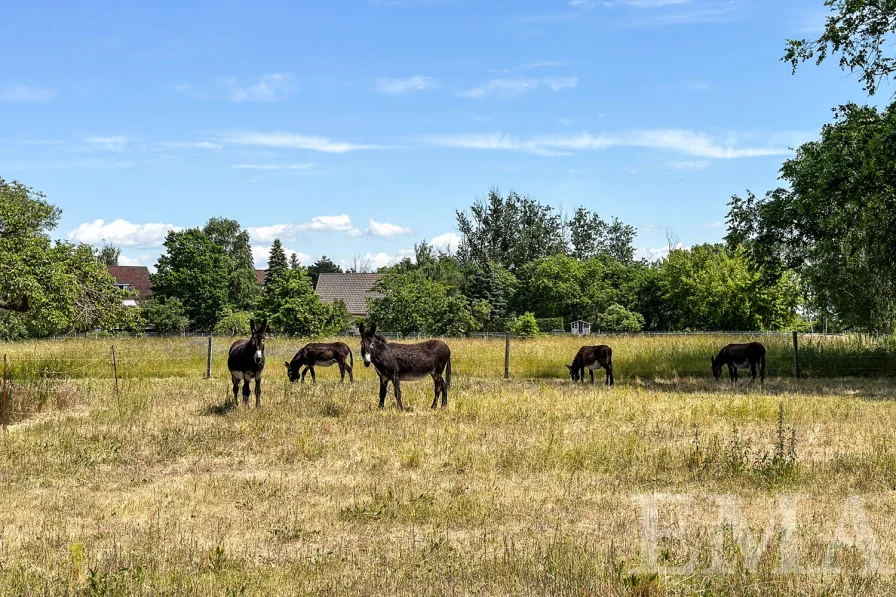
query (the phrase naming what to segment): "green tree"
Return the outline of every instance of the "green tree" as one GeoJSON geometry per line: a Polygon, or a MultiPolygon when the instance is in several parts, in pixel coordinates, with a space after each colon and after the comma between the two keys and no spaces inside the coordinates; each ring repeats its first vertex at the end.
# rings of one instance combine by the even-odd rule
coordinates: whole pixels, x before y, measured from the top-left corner
{"type": "Polygon", "coordinates": [[[248,309],[252,307],[257,299],[259,292],[251,249],[249,235],[237,221],[224,218],[210,218],[201,231],[215,244],[222,248],[227,256],[228,264],[228,303],[237,309],[248,309]]]}
{"type": "Polygon", "coordinates": [[[267,274],[265,281],[266,288],[285,275],[289,268],[285,252],[279,239],[274,239],[269,256],[267,274]]]}
{"type": "Polygon", "coordinates": [[[599,331],[616,332],[636,332],[640,331],[644,328],[645,322],[644,318],[641,314],[630,311],[617,303],[613,303],[595,317],[594,325],[599,331]]]}
{"type": "Polygon", "coordinates": [[[840,54],[839,67],[852,73],[858,72],[864,88],[870,95],[874,95],[881,83],[896,73],[896,61],[892,55],[888,55],[888,49],[892,47],[892,37],[896,32],[896,3],[892,0],[825,0],[824,5],[830,9],[823,32],[816,40],[787,40],[786,50],[782,60],[790,62],[795,73],[800,63],[814,59],[817,64],[822,63],[830,53],[840,54]]]}
{"type": "Polygon", "coordinates": [[[211,330],[217,322],[218,314],[229,304],[230,264],[224,249],[211,241],[199,228],[178,232],[169,232],[164,243],[166,251],[158,260],[156,274],[152,275],[153,296],[162,299],[179,299],[194,330],[211,330]]]}
{"type": "Polygon", "coordinates": [[[301,266],[300,262],[296,253],[291,253],[289,260],[289,265],[290,269],[295,270],[300,268],[301,266]]]}
{"type": "Polygon", "coordinates": [[[306,269],[311,278],[313,286],[316,287],[320,274],[327,273],[342,273],[342,268],[326,256],[323,256],[306,269]]]}
{"type": "Polygon", "coordinates": [[[240,336],[249,335],[251,332],[250,322],[252,317],[251,313],[247,311],[234,311],[227,306],[219,315],[219,319],[213,330],[214,334],[225,336],[240,336]]]}
{"type": "Polygon", "coordinates": [[[167,298],[154,294],[153,298],[145,303],[141,308],[143,316],[148,323],[153,326],[158,334],[183,334],[189,329],[190,321],[183,303],[176,297],[167,298]]]}
{"type": "Polygon", "coordinates": [[[511,331],[515,336],[527,338],[536,337],[541,333],[535,316],[532,312],[528,312],[521,315],[516,319],[511,327],[511,331]]]}
{"type": "Polygon", "coordinates": [[[669,311],[669,323],[676,330],[776,330],[789,329],[801,323],[797,313],[801,289],[792,273],[786,272],[773,284],[769,284],[741,246],[729,251],[724,246],[707,244],[671,252],[661,266],[659,283],[669,311]]]}
{"type": "Polygon", "coordinates": [[[49,232],[57,226],[61,211],[46,201],[44,195],[15,181],[8,183],[0,177],[0,330],[6,337],[37,336],[88,330],[96,327],[113,328],[121,318],[121,303],[124,293],[117,289],[105,266],[98,261],[92,246],[50,241],[49,232]]]}
{"type": "Polygon", "coordinates": [[[881,112],[873,107],[848,104],[836,111],[834,123],[824,126],[819,140],[804,144],[782,167],[781,176],[790,186],[769,191],[762,200],[748,192],[745,198],[734,196],[730,204],[728,238],[729,246],[745,245],[751,257],[767,272],[776,275],[789,268],[797,272],[806,289],[810,306],[817,312],[834,316],[846,326],[872,332],[892,333],[896,324],[896,177],[896,103],[881,112]]]}
{"type": "Polygon", "coordinates": [[[489,319],[505,317],[507,305],[506,290],[500,274],[497,270],[501,268],[492,266],[491,262],[487,261],[481,265],[473,264],[473,270],[465,295],[472,300],[484,301],[490,305],[489,319]]]}
{"type": "Polygon", "coordinates": [[[106,243],[103,247],[97,250],[96,253],[97,258],[100,263],[106,266],[118,266],[121,250],[121,249],[110,244],[106,243]]]}
{"type": "Polygon", "coordinates": [[[311,287],[311,280],[303,268],[295,269],[286,268],[272,277],[269,273],[257,313],[257,318],[267,321],[270,328],[278,333],[291,336],[312,337],[335,334],[345,329],[348,324],[348,315],[344,304],[340,302],[332,304],[323,303],[311,287]]]}

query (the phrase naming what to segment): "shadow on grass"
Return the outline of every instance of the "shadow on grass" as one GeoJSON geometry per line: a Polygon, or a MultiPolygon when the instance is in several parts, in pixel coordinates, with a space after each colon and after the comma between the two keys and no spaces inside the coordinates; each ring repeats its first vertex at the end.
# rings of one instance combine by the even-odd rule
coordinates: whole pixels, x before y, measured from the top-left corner
{"type": "Polygon", "coordinates": [[[229,398],[219,404],[211,404],[203,407],[200,412],[200,416],[225,416],[229,413],[237,408],[237,402],[229,398]]]}

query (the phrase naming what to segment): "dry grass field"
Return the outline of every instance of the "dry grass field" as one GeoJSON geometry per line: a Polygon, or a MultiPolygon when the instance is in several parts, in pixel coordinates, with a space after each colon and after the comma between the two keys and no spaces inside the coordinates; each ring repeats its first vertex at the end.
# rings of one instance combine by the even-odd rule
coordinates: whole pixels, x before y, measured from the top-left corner
{"type": "MultiPolygon", "coordinates": [[[[288,385],[283,364],[302,343],[271,338],[261,409],[228,406],[230,387],[224,359],[227,341],[215,339],[213,377],[205,380],[205,339],[116,339],[121,394],[114,394],[107,339],[0,345],[10,359],[12,423],[0,446],[0,595],[843,595],[882,596],[896,593],[896,465],[894,380],[880,377],[793,379],[788,338],[768,338],[770,377],[763,389],[712,381],[708,355],[731,338],[621,338],[613,342],[617,387],[573,385],[562,376],[580,341],[569,337],[513,342],[511,380],[503,380],[503,340],[452,340],[454,377],[448,410],[430,411],[431,386],[423,382],[404,385],[409,412],[397,412],[392,396],[379,411],[374,370],[363,368],[355,339],[356,383],[339,384],[337,368],[318,369],[318,384],[288,385]],[[793,520],[779,514],[782,503],[793,503],[793,520]]],[[[845,349],[832,341],[809,354],[834,354],[845,349]]]]}

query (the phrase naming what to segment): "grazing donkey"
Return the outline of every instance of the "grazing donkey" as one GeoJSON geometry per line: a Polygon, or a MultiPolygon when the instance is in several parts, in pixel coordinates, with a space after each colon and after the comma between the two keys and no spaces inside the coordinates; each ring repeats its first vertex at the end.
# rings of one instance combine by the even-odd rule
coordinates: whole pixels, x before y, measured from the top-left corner
{"type": "Polygon", "coordinates": [[[243,403],[248,406],[248,402],[250,391],[250,380],[255,378],[255,387],[256,407],[260,407],[261,383],[262,373],[265,363],[265,334],[269,328],[266,322],[256,327],[254,320],[250,320],[251,336],[249,340],[244,339],[235,341],[231,346],[228,357],[228,368],[232,377],[234,401],[238,405],[238,394],[240,382],[243,382],[243,403]]]}
{"type": "Polygon", "coordinates": [[[757,364],[759,368],[760,384],[763,385],[766,369],[766,349],[761,343],[753,342],[745,344],[730,344],[721,349],[717,356],[711,359],[713,377],[718,380],[721,375],[723,365],[727,365],[732,383],[736,383],[739,379],[738,369],[750,368],[752,375],[750,386],[754,383],[757,376],[757,364]]]}
{"type": "Polygon", "coordinates": [[[361,334],[361,353],[365,367],[373,365],[380,379],[379,408],[384,408],[385,399],[388,383],[392,381],[398,409],[404,410],[401,395],[401,381],[420,381],[430,375],[434,383],[434,399],[430,408],[436,409],[440,394],[442,408],[446,407],[448,402],[448,393],[451,383],[451,352],[447,344],[440,340],[431,340],[414,344],[391,344],[381,336],[376,335],[376,324],[367,329],[362,322],[358,327],[361,334]]]}
{"type": "Polygon", "coordinates": [[[291,382],[304,381],[306,373],[310,370],[312,382],[316,382],[314,366],[328,367],[338,363],[342,382],[347,371],[351,382],[353,382],[353,353],[347,345],[341,342],[332,343],[309,343],[296,353],[291,362],[284,362],[291,382]]]}
{"type": "Polygon", "coordinates": [[[594,370],[604,368],[606,372],[605,385],[614,386],[614,376],[612,362],[612,349],[605,345],[599,345],[597,346],[584,346],[580,348],[573,361],[572,365],[565,365],[569,371],[573,382],[582,381],[584,384],[584,375],[585,369],[589,370],[591,382],[594,385],[594,370]]]}

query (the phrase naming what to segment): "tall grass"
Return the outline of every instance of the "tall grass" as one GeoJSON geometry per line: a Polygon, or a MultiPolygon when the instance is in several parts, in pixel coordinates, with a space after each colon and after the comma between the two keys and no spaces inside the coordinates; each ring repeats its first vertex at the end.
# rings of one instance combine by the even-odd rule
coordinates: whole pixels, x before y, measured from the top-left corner
{"type": "MultiPolygon", "coordinates": [[[[690,377],[709,377],[710,359],[727,343],[761,341],[767,348],[767,374],[772,377],[793,377],[794,371],[791,337],[784,335],[692,334],[655,336],[639,335],[595,336],[588,338],[568,336],[547,336],[534,339],[515,339],[511,340],[510,375],[514,378],[564,378],[568,374],[563,364],[569,364],[582,344],[607,344],[612,347],[616,379],[621,380],[690,377]]],[[[109,378],[113,376],[110,346],[115,343],[119,378],[195,377],[205,375],[207,362],[207,338],[121,338],[112,340],[77,339],[0,344],[0,351],[9,355],[11,376],[15,378],[109,378]]],[[[799,360],[802,376],[820,378],[860,376],[896,376],[896,342],[891,338],[870,340],[855,336],[804,336],[800,338],[799,360]]],[[[502,377],[504,370],[504,340],[500,338],[484,339],[447,338],[451,348],[455,375],[489,378],[502,377]]],[[[284,361],[288,361],[307,340],[275,337],[267,340],[267,379],[285,378],[284,361]]],[[[213,376],[226,375],[227,351],[234,338],[213,338],[213,376]]],[[[345,341],[353,350],[360,375],[359,340],[355,337],[329,339],[345,341]]],[[[324,377],[335,373],[334,369],[320,369],[324,377]]],[[[597,378],[602,380],[603,372],[596,372],[597,378]]]]}

